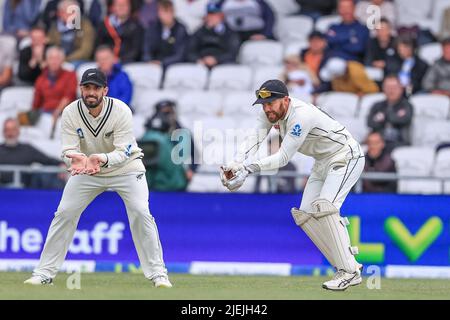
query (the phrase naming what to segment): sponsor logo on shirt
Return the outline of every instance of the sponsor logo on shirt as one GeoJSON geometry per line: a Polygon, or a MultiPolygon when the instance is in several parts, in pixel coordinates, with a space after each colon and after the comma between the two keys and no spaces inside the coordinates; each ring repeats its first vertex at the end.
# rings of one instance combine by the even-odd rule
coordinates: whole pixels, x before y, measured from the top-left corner
{"type": "Polygon", "coordinates": [[[291,132],[289,133],[292,135],[298,137],[301,135],[301,130],[302,132],[300,124],[295,124],[291,132]]]}
{"type": "Polygon", "coordinates": [[[80,138],[80,139],[84,139],[84,135],[83,132],[81,128],[79,128],[75,131],[77,131],[77,133],[80,138]]]}
{"type": "Polygon", "coordinates": [[[130,145],[132,144],[128,145],[125,151],[125,155],[128,157],[130,157],[131,153],[131,149],[132,145],[130,145]]]}

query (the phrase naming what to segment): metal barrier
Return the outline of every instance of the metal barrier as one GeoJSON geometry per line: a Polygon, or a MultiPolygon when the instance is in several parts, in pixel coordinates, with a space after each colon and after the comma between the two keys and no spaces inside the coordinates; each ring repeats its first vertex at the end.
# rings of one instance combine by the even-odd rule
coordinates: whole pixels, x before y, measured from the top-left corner
{"type": "MultiPolygon", "coordinates": [[[[66,169],[57,166],[27,165],[0,165],[0,177],[2,172],[13,173],[13,180],[10,184],[1,186],[1,187],[12,188],[23,188],[21,181],[21,175],[24,173],[67,173],[66,169]]],[[[440,181],[441,185],[441,195],[444,190],[444,184],[446,181],[450,181],[450,178],[446,177],[426,176],[401,175],[394,173],[369,172],[363,172],[360,178],[356,184],[354,190],[357,193],[362,193],[362,180],[381,181],[416,180],[431,180],[440,181]]],[[[281,171],[272,175],[265,175],[269,180],[269,188],[272,193],[276,193],[276,183],[278,178],[305,178],[309,177],[309,174],[305,174],[294,172],[289,172],[281,171]]],[[[195,175],[219,175],[218,171],[197,171],[195,175]]]]}

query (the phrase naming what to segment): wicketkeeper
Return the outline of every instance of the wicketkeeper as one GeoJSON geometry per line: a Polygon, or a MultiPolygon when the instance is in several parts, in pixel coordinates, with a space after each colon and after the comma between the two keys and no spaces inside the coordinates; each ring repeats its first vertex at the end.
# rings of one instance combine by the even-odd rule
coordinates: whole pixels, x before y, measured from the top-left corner
{"type": "Polygon", "coordinates": [[[290,97],[287,88],[284,83],[278,80],[268,80],[256,92],[257,99],[254,104],[262,104],[263,108],[258,117],[258,124],[254,134],[247,136],[245,142],[240,146],[233,162],[222,167],[221,176],[222,183],[231,191],[236,191],[241,187],[248,175],[277,169],[286,165],[296,152],[315,158],[315,164],[304,190],[300,208],[292,208],[291,212],[296,224],[302,228],[337,271],[333,278],[323,284],[323,288],[331,290],[344,290],[350,286],[358,285],[362,282],[361,273],[362,266],[356,261],[354,255],[358,252],[356,247],[351,246],[347,228],[348,220],[340,215],[340,209],[347,195],[360,176],[364,166],[364,152],[359,144],[344,126],[314,105],[290,97]],[[255,154],[272,127],[278,128],[282,141],[279,151],[272,155],[255,161],[249,161],[249,156],[255,154]]]}

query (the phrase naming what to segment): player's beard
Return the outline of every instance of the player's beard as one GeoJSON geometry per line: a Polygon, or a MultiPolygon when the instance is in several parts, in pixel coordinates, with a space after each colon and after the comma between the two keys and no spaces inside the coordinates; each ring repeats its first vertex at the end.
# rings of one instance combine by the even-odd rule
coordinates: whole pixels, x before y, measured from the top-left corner
{"type": "Polygon", "coordinates": [[[268,112],[266,112],[266,116],[268,120],[272,123],[276,123],[277,121],[281,119],[282,115],[283,114],[278,112],[272,111],[268,112]],[[274,115],[271,117],[269,117],[269,115],[274,115]]]}
{"type": "Polygon", "coordinates": [[[102,96],[98,98],[95,96],[85,96],[87,97],[82,97],[82,99],[87,108],[93,109],[99,106],[101,103],[103,99],[103,96],[102,96]],[[88,102],[89,97],[90,98],[94,98],[95,100],[95,102],[88,102]]]}

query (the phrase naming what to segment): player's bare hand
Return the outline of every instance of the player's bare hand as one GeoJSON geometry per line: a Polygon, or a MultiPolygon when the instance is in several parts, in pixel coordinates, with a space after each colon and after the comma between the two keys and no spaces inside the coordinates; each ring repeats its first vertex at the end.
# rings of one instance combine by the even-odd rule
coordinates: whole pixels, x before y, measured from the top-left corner
{"type": "Polygon", "coordinates": [[[72,155],[67,155],[67,159],[68,158],[72,159],[70,168],[68,170],[71,174],[72,176],[80,174],[84,174],[84,172],[86,168],[87,163],[87,159],[86,155],[82,154],[74,154],[72,155]]]}
{"type": "Polygon", "coordinates": [[[100,172],[100,167],[104,162],[101,156],[96,154],[92,154],[94,155],[90,155],[87,160],[87,164],[86,168],[85,173],[90,175],[94,175],[100,172]]]}

